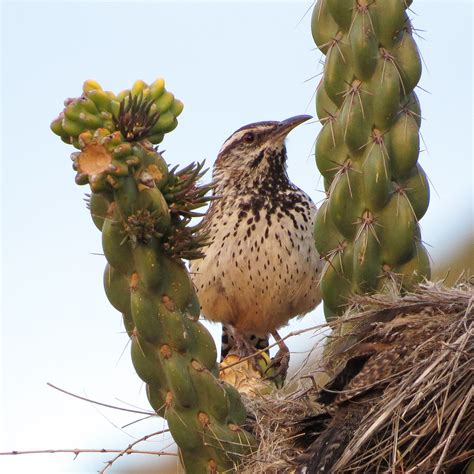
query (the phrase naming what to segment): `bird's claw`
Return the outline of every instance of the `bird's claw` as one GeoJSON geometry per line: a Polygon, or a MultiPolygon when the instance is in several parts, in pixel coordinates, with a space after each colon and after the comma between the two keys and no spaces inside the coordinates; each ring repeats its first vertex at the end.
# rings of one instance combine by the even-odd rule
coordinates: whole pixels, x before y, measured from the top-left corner
{"type": "Polygon", "coordinates": [[[277,353],[271,360],[270,364],[268,366],[265,370],[265,374],[266,379],[272,381],[279,388],[281,388],[285,382],[289,366],[290,354],[288,350],[284,350],[280,349],[277,353]]]}

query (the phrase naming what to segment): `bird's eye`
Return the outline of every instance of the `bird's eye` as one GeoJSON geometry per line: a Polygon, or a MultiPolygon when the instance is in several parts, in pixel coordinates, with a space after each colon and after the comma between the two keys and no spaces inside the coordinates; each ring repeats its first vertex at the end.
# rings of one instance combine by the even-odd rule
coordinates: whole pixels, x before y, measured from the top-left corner
{"type": "Polygon", "coordinates": [[[254,142],[255,138],[255,134],[252,132],[247,132],[243,137],[243,138],[246,143],[250,143],[254,142]]]}

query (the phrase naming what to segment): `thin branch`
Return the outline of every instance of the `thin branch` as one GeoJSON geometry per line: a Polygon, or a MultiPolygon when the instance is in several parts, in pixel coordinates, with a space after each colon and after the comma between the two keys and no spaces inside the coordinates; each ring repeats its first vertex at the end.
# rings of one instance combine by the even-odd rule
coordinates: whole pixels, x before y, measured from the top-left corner
{"type": "Polygon", "coordinates": [[[118,410],[134,413],[153,416],[157,416],[156,413],[150,411],[136,410],[131,409],[112,405],[92,400],[67,391],[56,386],[48,382],[47,385],[54,389],[78,399],[94,404],[118,410]]]}
{"type": "Polygon", "coordinates": [[[150,438],[164,433],[170,430],[165,429],[146,435],[130,444],[126,448],[121,451],[112,459],[108,461],[103,469],[99,471],[99,474],[103,474],[106,470],[112,466],[114,462],[118,460],[121,457],[126,454],[130,454],[131,451],[133,451],[133,447],[138,444],[145,441],[150,438]]]}
{"type": "Polygon", "coordinates": [[[116,449],[89,449],[77,448],[75,449],[56,449],[36,450],[20,451],[0,452],[0,455],[13,455],[36,454],[46,454],[69,453],[73,453],[76,457],[80,454],[87,453],[122,453],[119,455],[128,454],[139,454],[156,455],[160,456],[164,455],[171,456],[177,456],[177,454],[175,453],[163,451],[149,451],[128,449],[124,450],[116,449]]]}

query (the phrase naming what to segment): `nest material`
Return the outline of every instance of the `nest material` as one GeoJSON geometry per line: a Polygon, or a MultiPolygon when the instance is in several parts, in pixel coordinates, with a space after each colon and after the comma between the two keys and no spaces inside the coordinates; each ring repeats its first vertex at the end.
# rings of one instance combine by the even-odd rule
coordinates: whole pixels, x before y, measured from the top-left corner
{"type": "Polygon", "coordinates": [[[260,442],[258,450],[242,466],[242,472],[263,473],[276,472],[356,472],[430,473],[460,472],[474,457],[474,294],[472,286],[466,285],[451,290],[431,284],[422,286],[418,292],[404,296],[386,295],[359,297],[345,316],[332,323],[333,333],[326,345],[324,359],[312,366],[310,372],[317,380],[322,371],[330,374],[329,381],[322,388],[310,383],[307,378],[300,378],[298,389],[289,394],[281,391],[247,402],[254,421],[252,426],[260,442]]]}

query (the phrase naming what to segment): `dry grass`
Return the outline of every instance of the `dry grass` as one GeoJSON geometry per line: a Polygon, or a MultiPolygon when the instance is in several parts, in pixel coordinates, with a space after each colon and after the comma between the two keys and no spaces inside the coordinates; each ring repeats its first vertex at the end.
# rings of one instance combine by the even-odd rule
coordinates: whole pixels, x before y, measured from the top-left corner
{"type": "Polygon", "coordinates": [[[304,452],[298,445],[297,439],[302,436],[294,422],[296,420],[302,419],[314,413],[314,407],[308,397],[302,397],[299,392],[289,395],[280,390],[266,396],[254,397],[246,400],[246,405],[252,419],[252,428],[259,442],[258,450],[239,467],[239,472],[259,473],[280,472],[286,472],[288,468],[294,466],[294,460],[304,452]]]}
{"type": "Polygon", "coordinates": [[[324,472],[391,472],[396,473],[445,472],[458,468],[474,456],[474,295],[472,286],[466,284],[450,290],[430,283],[403,298],[393,295],[359,297],[345,316],[332,325],[333,335],[324,360],[314,364],[310,371],[317,376],[324,370],[334,377],[348,370],[347,361],[362,354],[367,355],[363,370],[352,374],[352,379],[335,392],[330,403],[316,404],[319,388],[307,378],[300,378],[292,391],[278,391],[248,401],[248,408],[255,418],[252,428],[260,442],[258,451],[242,465],[242,472],[260,473],[304,471],[318,449],[318,436],[303,430],[309,417],[323,413],[330,414],[321,437],[331,432],[348,432],[343,445],[324,472]],[[351,411],[360,413],[352,427],[347,420],[351,411]]]}

